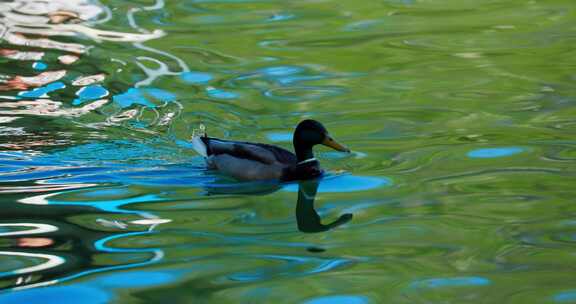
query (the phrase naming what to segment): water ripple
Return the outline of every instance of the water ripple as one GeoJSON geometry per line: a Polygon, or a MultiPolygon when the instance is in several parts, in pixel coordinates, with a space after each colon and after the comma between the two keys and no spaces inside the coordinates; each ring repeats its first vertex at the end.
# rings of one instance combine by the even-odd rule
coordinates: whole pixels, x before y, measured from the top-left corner
{"type": "Polygon", "coordinates": [[[334,259],[326,260],[315,258],[308,258],[289,256],[257,256],[256,258],[267,260],[276,260],[286,262],[283,265],[274,267],[269,267],[246,273],[238,273],[229,275],[228,278],[235,281],[250,282],[268,280],[274,277],[289,276],[291,277],[309,275],[338,269],[352,264],[351,260],[339,259],[334,259]],[[303,267],[312,268],[308,270],[302,270],[303,267]],[[297,272],[293,270],[298,269],[297,272]]]}
{"type": "Polygon", "coordinates": [[[456,277],[452,278],[439,278],[427,279],[419,281],[413,282],[410,286],[415,289],[438,288],[462,287],[469,286],[486,286],[491,284],[491,280],[481,277],[456,277]]]}
{"type": "Polygon", "coordinates": [[[20,275],[37,272],[57,267],[65,263],[66,261],[64,258],[54,255],[34,253],[19,252],[11,251],[0,251],[0,256],[21,257],[32,258],[36,260],[46,260],[41,263],[37,263],[33,266],[23,267],[18,267],[17,269],[10,271],[4,271],[0,272],[0,277],[20,275]]]}
{"type": "Polygon", "coordinates": [[[58,230],[58,228],[52,225],[47,224],[35,223],[0,223],[0,237],[14,236],[18,235],[22,235],[41,234],[46,233],[53,232],[58,230]],[[5,227],[30,227],[33,229],[24,229],[26,230],[21,229],[14,231],[4,231],[8,229],[5,227]]]}

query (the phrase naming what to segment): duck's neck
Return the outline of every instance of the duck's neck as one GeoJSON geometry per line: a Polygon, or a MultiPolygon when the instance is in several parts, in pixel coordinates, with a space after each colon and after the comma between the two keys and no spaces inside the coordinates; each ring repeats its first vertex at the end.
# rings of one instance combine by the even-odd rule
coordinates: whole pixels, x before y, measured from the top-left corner
{"type": "Polygon", "coordinates": [[[298,162],[307,161],[305,160],[313,159],[314,157],[312,146],[303,144],[299,144],[299,143],[295,141],[294,146],[298,162]]]}

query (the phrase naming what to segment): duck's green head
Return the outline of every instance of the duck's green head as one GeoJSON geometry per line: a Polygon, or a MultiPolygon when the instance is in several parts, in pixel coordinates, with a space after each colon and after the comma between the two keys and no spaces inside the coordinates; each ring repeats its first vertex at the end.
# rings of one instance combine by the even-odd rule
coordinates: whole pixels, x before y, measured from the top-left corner
{"type": "Polygon", "coordinates": [[[302,121],[298,124],[294,133],[293,143],[296,148],[301,147],[312,147],[319,144],[327,146],[332,148],[338,151],[345,152],[350,152],[350,150],[345,146],[339,143],[331,137],[327,130],[320,122],[313,120],[308,119],[302,121]]]}

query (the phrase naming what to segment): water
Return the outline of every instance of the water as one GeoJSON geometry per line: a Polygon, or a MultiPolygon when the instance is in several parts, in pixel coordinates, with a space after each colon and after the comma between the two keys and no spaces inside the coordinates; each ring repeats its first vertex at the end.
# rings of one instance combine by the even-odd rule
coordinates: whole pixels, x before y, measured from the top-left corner
{"type": "Polygon", "coordinates": [[[574,1],[455,0],[183,1],[14,1],[0,2],[0,189],[2,206],[0,224],[0,303],[576,303],[576,221],[574,205],[576,175],[574,36],[574,1]],[[304,117],[322,121],[337,139],[355,151],[349,156],[318,147],[317,154],[328,174],[322,181],[297,184],[235,183],[204,169],[201,158],[192,151],[187,141],[198,123],[204,123],[212,136],[273,143],[290,149],[292,127],[304,117]]]}

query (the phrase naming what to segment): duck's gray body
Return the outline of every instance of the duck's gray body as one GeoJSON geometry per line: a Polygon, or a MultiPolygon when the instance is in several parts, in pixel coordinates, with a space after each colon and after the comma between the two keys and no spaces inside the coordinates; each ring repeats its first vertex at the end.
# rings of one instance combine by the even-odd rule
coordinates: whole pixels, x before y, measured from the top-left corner
{"type": "Polygon", "coordinates": [[[257,143],[230,141],[207,137],[200,137],[206,148],[206,161],[210,169],[215,169],[226,175],[233,177],[240,180],[256,180],[283,179],[286,169],[296,166],[297,162],[296,156],[289,151],[275,146],[257,143]]]}

